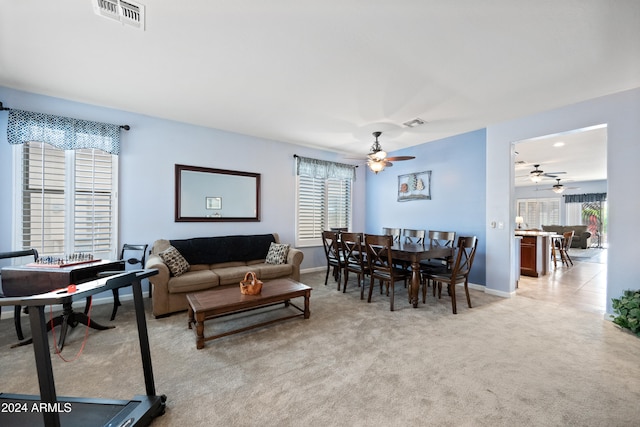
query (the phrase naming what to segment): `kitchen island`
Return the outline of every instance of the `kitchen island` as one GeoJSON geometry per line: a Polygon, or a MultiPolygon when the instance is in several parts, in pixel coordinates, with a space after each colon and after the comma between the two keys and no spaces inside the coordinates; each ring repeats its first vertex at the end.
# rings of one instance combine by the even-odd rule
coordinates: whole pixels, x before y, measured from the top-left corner
{"type": "Polygon", "coordinates": [[[527,276],[538,277],[546,275],[549,269],[550,256],[550,237],[556,234],[552,232],[546,232],[534,230],[516,230],[514,235],[522,237],[520,248],[520,273],[527,276]]]}

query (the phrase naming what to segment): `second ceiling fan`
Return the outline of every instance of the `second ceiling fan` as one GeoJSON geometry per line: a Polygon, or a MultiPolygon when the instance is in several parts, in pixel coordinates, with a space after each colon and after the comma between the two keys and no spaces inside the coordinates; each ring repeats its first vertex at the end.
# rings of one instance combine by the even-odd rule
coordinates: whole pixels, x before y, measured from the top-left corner
{"type": "Polygon", "coordinates": [[[372,171],[376,174],[385,169],[383,168],[393,166],[393,161],[401,161],[415,159],[415,156],[397,156],[387,157],[387,153],[382,148],[378,140],[382,133],[382,132],[377,131],[373,133],[375,140],[368,155],[367,164],[372,171]]]}

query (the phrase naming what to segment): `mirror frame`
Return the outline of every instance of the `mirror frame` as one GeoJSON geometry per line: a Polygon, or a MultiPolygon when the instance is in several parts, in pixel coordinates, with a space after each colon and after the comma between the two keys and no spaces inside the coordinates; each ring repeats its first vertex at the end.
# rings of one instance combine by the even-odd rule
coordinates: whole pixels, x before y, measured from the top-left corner
{"type": "Polygon", "coordinates": [[[175,222],[256,222],[260,221],[260,181],[261,175],[258,173],[254,173],[221,169],[175,164],[175,222]],[[183,171],[201,172],[213,174],[230,175],[245,177],[255,179],[255,195],[248,195],[256,198],[256,215],[248,217],[204,217],[182,216],[181,210],[182,176],[183,171]]]}

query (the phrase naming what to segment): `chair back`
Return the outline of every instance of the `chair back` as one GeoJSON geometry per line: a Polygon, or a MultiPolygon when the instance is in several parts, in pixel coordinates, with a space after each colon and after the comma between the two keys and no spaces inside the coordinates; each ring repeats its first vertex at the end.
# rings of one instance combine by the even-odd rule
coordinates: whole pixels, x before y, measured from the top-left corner
{"type": "Polygon", "coordinates": [[[428,234],[429,236],[429,242],[431,247],[444,247],[453,248],[455,241],[455,232],[435,231],[430,230],[428,234]]]}
{"type": "Polygon", "coordinates": [[[399,228],[393,228],[383,227],[383,234],[385,235],[389,235],[393,237],[393,242],[400,242],[401,233],[401,229],[399,228]]]}
{"type": "Polygon", "coordinates": [[[19,258],[19,257],[32,256],[34,257],[34,261],[38,259],[38,253],[36,249],[32,248],[33,249],[14,251],[4,252],[0,252],[0,259],[19,258]]]}
{"type": "Polygon", "coordinates": [[[148,244],[123,244],[122,249],[120,255],[120,260],[124,260],[128,264],[133,265],[140,264],[143,269],[145,268],[146,256],[147,252],[148,244]]]}
{"type": "Polygon", "coordinates": [[[363,233],[341,233],[341,242],[343,258],[346,265],[350,266],[359,267],[361,270],[364,266],[366,257],[364,256],[365,250],[363,244],[364,237],[363,233]]]}
{"type": "Polygon", "coordinates": [[[405,242],[408,243],[424,244],[426,235],[426,230],[404,229],[402,233],[404,237],[405,242]]]}
{"type": "Polygon", "coordinates": [[[333,231],[322,231],[322,238],[325,255],[328,262],[334,261],[335,262],[339,262],[341,258],[338,245],[338,233],[333,231]]]}
{"type": "MultiPolygon", "coordinates": [[[[38,253],[36,249],[32,248],[33,249],[4,252],[0,252],[0,259],[5,259],[18,258],[30,256],[33,256],[35,262],[38,260],[38,253]]],[[[1,273],[0,276],[0,297],[4,296],[2,288],[1,273]]]]}
{"type": "Polygon", "coordinates": [[[394,243],[394,239],[392,235],[365,235],[365,245],[368,265],[373,274],[378,272],[392,276],[394,269],[391,248],[394,243]]]}
{"type": "Polygon", "coordinates": [[[476,251],[478,242],[477,236],[459,236],[456,250],[455,261],[452,270],[452,277],[467,278],[472,266],[476,251]]]}

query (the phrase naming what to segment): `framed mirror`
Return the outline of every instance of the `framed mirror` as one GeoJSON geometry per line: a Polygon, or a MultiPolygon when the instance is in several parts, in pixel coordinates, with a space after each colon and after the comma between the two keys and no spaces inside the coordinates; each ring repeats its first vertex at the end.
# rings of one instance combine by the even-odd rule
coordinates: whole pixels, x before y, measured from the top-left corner
{"type": "Polygon", "coordinates": [[[260,174],[245,172],[175,164],[175,222],[241,222],[260,221],[260,174]]]}

